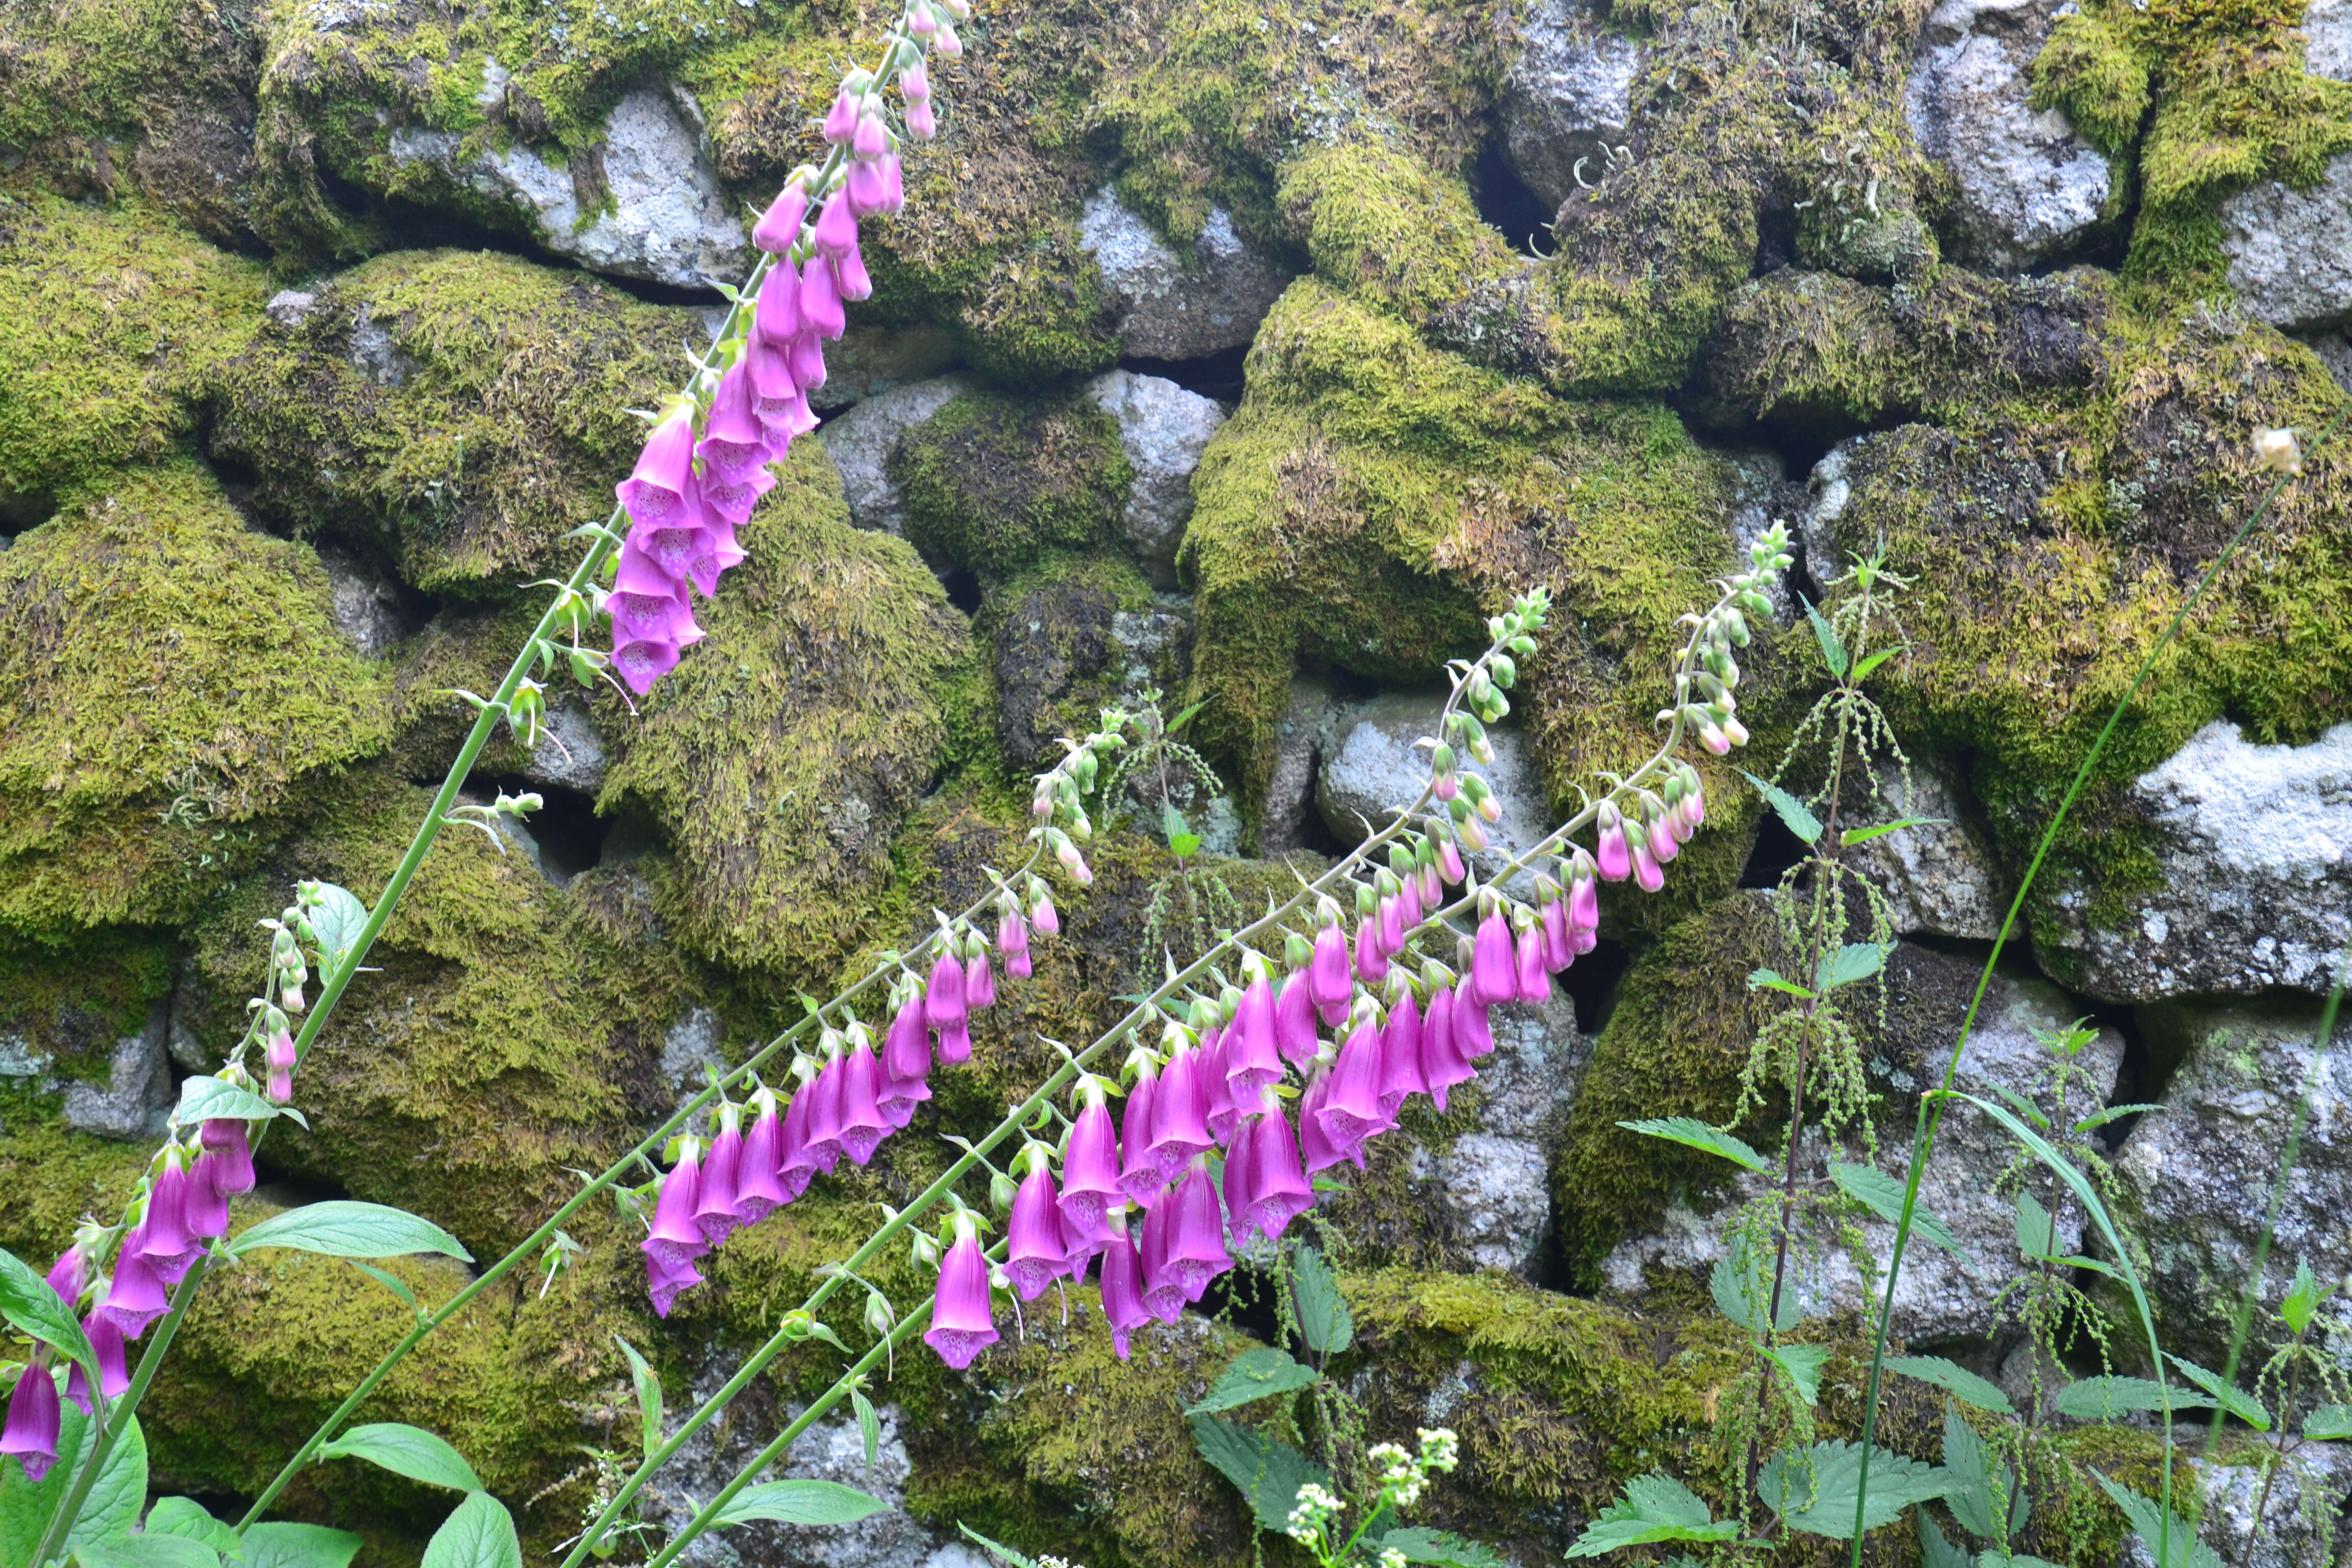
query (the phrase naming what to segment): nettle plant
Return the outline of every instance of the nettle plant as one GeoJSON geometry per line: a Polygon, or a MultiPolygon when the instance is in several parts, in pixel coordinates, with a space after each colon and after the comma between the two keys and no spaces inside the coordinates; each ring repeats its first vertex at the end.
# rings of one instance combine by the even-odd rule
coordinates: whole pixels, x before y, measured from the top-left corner
{"type": "Polygon", "coordinates": [[[1749,1343],[1745,1372],[1719,1394],[1689,1483],[1660,1469],[1633,1480],[1571,1547],[1570,1558],[1666,1546],[1682,1561],[1748,1562],[1807,1534],[1847,1542],[1858,1568],[1865,1535],[1911,1517],[1928,1568],[2049,1568],[2020,1549],[2034,1513],[2028,1477],[2055,1485],[2042,1540],[2082,1540],[2087,1489],[2050,1436],[2049,1420],[2144,1422],[2152,1414],[2163,1445],[2155,1499],[2090,1474],[2163,1568],[2222,1568],[2219,1555],[2197,1539],[2203,1491],[2192,1488],[2184,1517],[2173,1501],[2175,1412],[2211,1411],[2206,1458],[2216,1458],[2225,1421],[2272,1438],[2254,1457],[2258,1477],[2237,1568],[2273,1533],[2269,1509],[2280,1471],[2305,1443],[2352,1436],[2342,1365],[2314,1339],[2336,1327],[2320,1314],[2330,1294],[2301,1262],[2272,1313],[2285,1339],[2242,1389],[2238,1365],[2265,1280],[2269,1246],[2344,988],[2341,977],[2323,1011],[2304,1098],[2286,1133],[2268,1213],[2243,1290],[2229,1357],[2219,1373],[2163,1350],[2142,1281],[2146,1251],[2109,1211],[2112,1180],[2095,1133],[2114,1121],[2161,1106],[2113,1104],[2076,1059],[2096,1034],[2083,1022],[2038,1036],[2048,1055],[2032,1093],[2002,1088],[1993,1100],[1953,1088],[1978,1008],[2034,878],[2139,684],[2210,582],[2302,466],[2295,436],[2272,430],[2256,450],[2279,477],[2186,603],[2110,718],[2043,836],[1986,964],[1938,1085],[1925,1093],[1904,1179],[1881,1170],[1853,997],[1882,982],[1894,941],[1886,900],[1843,851],[1921,820],[1840,827],[1845,800],[1883,795],[1891,775],[1908,797],[1908,764],[1864,682],[1902,649],[1895,608],[1907,584],[1877,559],[1855,560],[1829,614],[1805,606],[1831,680],[1772,779],[1747,776],[1807,851],[1775,889],[1779,932],[1797,974],[1757,969],[1749,985],[1787,999],[1757,1033],[1734,1116],[1722,1127],[1683,1117],[1622,1122],[1628,1130],[1707,1152],[1740,1167],[1751,1195],[1727,1215],[1708,1295],[1749,1343]],[[1993,1183],[2014,1207],[2015,1272],[1991,1308],[2023,1330],[2032,1353],[2029,1408],[2020,1414],[2003,1389],[1943,1356],[1887,1354],[1888,1328],[1905,1250],[1914,1237],[1965,1259],[1967,1247],[1918,1200],[1941,1115],[1957,1105],[1987,1119],[2014,1143],[2014,1157],[1993,1183]],[[1831,1338],[1832,1264],[1848,1258],[1876,1313],[1859,1443],[1819,1437],[1816,1423],[1831,1338]],[[1947,1399],[1939,1464],[1874,1446],[1882,1378],[1888,1371],[1937,1388],[1947,1399]],[[2128,1302],[2134,1359],[2154,1376],[2116,1374],[2111,1308],[2084,1288],[2095,1279],[2128,1302]],[[1777,1166],[1733,1129],[1775,1112],[1782,1142],[1777,1166]],[[2084,1223],[2099,1237],[2102,1258],[2061,1249],[2084,1223]],[[1874,1219],[1894,1228],[1890,1256],[1876,1257],[1865,1226],[1874,1219]],[[2073,1378],[2063,1358],[2095,1354],[2097,1373],[2073,1378]],[[1788,784],[1801,776],[1821,782],[1801,797],[1788,784]]]}

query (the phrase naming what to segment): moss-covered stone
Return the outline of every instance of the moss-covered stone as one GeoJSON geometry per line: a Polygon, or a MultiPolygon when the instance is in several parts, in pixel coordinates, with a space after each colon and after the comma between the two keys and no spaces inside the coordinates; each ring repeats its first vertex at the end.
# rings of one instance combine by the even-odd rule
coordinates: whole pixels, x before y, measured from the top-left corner
{"type": "Polygon", "coordinates": [[[0,938],[0,1129],[19,1128],[54,1116],[58,1107],[57,1089],[71,1079],[107,1083],[117,1041],[143,1031],[153,1006],[172,990],[177,954],[171,940],[139,931],[104,930],[86,934],[63,951],[0,938]]]}
{"type": "Polygon", "coordinates": [[[248,336],[267,288],[259,265],[222,252],[179,230],[152,209],[132,205],[110,212],[37,195],[0,197],[0,513],[36,517],[114,465],[162,458],[193,427],[199,391],[208,370],[248,336]]]}
{"type": "Polygon", "coordinates": [[[1031,564],[1048,551],[1082,551],[1114,539],[1133,476],[1114,421],[1094,400],[1076,392],[1042,400],[975,391],[957,397],[899,440],[889,459],[889,474],[904,491],[908,538],[929,558],[998,580],[1031,564]]]}
{"type": "Polygon", "coordinates": [[[1144,685],[1173,694],[1189,673],[1190,624],[1172,612],[1160,620],[1153,592],[1131,562],[1117,555],[1051,556],[1001,585],[984,601],[973,628],[990,659],[995,729],[1006,768],[1013,774],[1034,773],[1059,757],[1058,738],[1088,734],[1098,725],[1102,709],[1144,685]]]}
{"type": "Polygon", "coordinates": [[[428,591],[475,596],[502,593],[528,576],[566,573],[580,547],[561,535],[612,508],[612,491],[643,439],[643,425],[627,413],[677,380],[678,344],[708,338],[699,320],[684,309],[646,305],[591,279],[497,254],[438,250],[386,255],[318,285],[308,310],[264,327],[241,356],[219,368],[213,381],[209,451],[253,473],[255,503],[301,535],[335,530],[384,549],[407,582],[428,591]]]}
{"type": "Polygon", "coordinates": [[[383,677],[332,626],[325,574],[309,548],[250,531],[203,468],[184,462],[115,474],[0,556],[0,618],[12,629],[0,647],[0,926],[47,941],[67,941],[74,926],[176,921],[255,858],[299,795],[341,764],[380,748],[386,739],[383,677]]]}

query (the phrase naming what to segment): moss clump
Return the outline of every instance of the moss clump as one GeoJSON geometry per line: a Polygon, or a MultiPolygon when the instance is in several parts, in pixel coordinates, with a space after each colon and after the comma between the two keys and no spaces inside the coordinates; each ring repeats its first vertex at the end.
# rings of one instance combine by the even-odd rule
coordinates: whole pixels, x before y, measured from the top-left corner
{"type": "Polygon", "coordinates": [[[531,574],[566,571],[578,548],[560,537],[586,517],[602,517],[644,434],[627,410],[675,379],[676,346],[702,333],[692,311],[644,304],[581,275],[487,252],[423,251],[383,257],[331,279],[294,326],[265,326],[244,353],[215,374],[210,450],[254,472],[256,503],[304,534],[335,529],[383,548],[406,581],[434,593],[500,594],[531,574]]]}
{"type": "Polygon", "coordinates": [[[1158,607],[1152,592],[1130,561],[1116,555],[1050,556],[991,592],[975,620],[975,643],[985,648],[992,668],[993,724],[1006,770],[1012,776],[1035,773],[1059,756],[1058,737],[1089,734],[1098,724],[1101,710],[1122,696],[1148,684],[1169,693],[1179,689],[1189,661],[1189,626],[1171,615],[1167,624],[1181,629],[1150,649],[1121,644],[1121,618],[1149,616],[1158,607]]]}
{"type": "Polygon", "coordinates": [[[63,952],[0,938],[0,1056],[9,1059],[0,1073],[0,1127],[16,1125],[15,1118],[54,1112],[53,1097],[40,1093],[44,1081],[62,1078],[107,1082],[115,1044],[123,1037],[140,1034],[148,1023],[151,1007],[172,991],[176,955],[173,942],[144,932],[113,930],[86,933],[63,952]]]}
{"type": "Polygon", "coordinates": [[[1016,572],[1048,552],[1083,550],[1113,539],[1133,476],[1113,419],[1090,398],[1077,392],[1041,400],[976,391],[960,395],[901,439],[889,458],[889,473],[905,492],[908,538],[928,556],[996,580],[1016,572]]]}
{"type": "Polygon", "coordinates": [[[75,925],[175,921],[253,858],[279,815],[317,775],[383,746],[383,678],[332,626],[326,576],[307,547],[251,532],[204,469],[190,462],[115,475],[0,555],[0,617],[12,630],[0,647],[0,924],[45,941],[65,941],[75,925]]]}
{"type": "Polygon", "coordinates": [[[2306,189],[2318,182],[2329,159],[2352,147],[2352,85],[2306,74],[2297,29],[2305,6],[2251,0],[2154,0],[2144,8],[2103,1],[2060,18],[2033,68],[2033,107],[2060,110],[2110,158],[2137,161],[2140,203],[2126,272],[2175,299],[2211,294],[2225,284],[2217,205],[2223,196],[2268,178],[2306,189]]]}
{"type": "Polygon", "coordinates": [[[115,465],[162,458],[194,425],[196,397],[209,368],[240,346],[266,293],[262,268],[178,231],[151,210],[131,205],[112,214],[42,195],[0,197],[0,510],[37,514],[115,465]]]}
{"type": "Polygon", "coordinates": [[[903,542],[850,526],[835,471],[817,446],[803,442],[779,469],[782,479],[740,535],[750,558],[701,615],[709,636],[651,698],[635,724],[613,716],[618,753],[599,805],[639,805],[664,826],[676,854],[660,879],[662,905],[677,936],[693,949],[737,969],[811,984],[829,971],[866,930],[866,900],[884,876],[893,825],[930,774],[942,732],[936,683],[961,648],[963,629],[936,581],[903,542]]]}

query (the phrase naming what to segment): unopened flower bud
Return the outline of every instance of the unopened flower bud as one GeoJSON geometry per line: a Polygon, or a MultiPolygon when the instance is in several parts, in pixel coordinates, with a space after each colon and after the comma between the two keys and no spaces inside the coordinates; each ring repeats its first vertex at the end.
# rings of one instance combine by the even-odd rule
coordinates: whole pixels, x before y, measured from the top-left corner
{"type": "Polygon", "coordinates": [[[1497,653],[1489,662],[1489,668],[1495,686],[1507,689],[1515,686],[1516,675],[1516,664],[1507,655],[1497,653]]]}
{"type": "Polygon", "coordinates": [[[961,44],[950,22],[942,17],[938,20],[937,32],[933,46],[940,55],[948,59],[961,59],[962,52],[961,44]]]}
{"type": "Polygon", "coordinates": [[[1003,1214],[1009,1212],[1017,1194],[1017,1187],[1012,1179],[1001,1172],[992,1174],[990,1185],[990,1200],[992,1207],[997,1213],[1003,1214]]]}
{"type": "Polygon", "coordinates": [[[869,1331],[878,1338],[887,1336],[895,1326],[895,1316],[886,1300],[878,1295],[869,1294],[864,1316],[865,1322],[869,1331]]]}

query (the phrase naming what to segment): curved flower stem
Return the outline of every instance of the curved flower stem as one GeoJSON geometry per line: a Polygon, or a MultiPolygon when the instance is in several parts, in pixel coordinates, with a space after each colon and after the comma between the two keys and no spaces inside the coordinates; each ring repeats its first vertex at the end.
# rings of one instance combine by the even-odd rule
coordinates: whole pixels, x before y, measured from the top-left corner
{"type": "MultiPolygon", "coordinates": [[[[2001,954],[2014,930],[2028,895],[2071,812],[2130,705],[2206,593],[2294,476],[2283,473],[2213,560],[2143,659],[2082,763],[2038,843],[1982,968],[1939,1084],[1944,1096],[1953,1089],[1960,1059],[2001,954]]],[[[1906,1250],[1913,1227],[1924,1171],[1940,1122],[1945,1099],[1935,1095],[1923,1107],[1916,1128],[1878,1316],[1865,1396],[1865,1415],[1858,1472],[1856,1515],[1850,1561],[1852,1568],[1861,1568],[1870,1459],[1879,1409],[1881,1383],[1893,1305],[1906,1250]]],[[[2170,1518],[2169,1410],[2168,1406],[2168,1459],[2161,1475],[2163,1518],[2170,1518]]],[[[2340,412],[2309,449],[2314,456],[2329,443],[2347,418],[2340,412]]],[[[2170,1548],[2159,1545],[2159,1561],[2170,1548]]]]}

